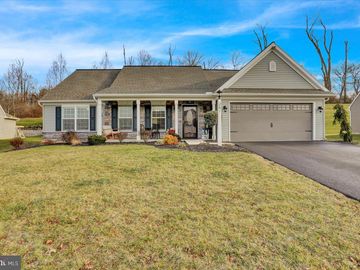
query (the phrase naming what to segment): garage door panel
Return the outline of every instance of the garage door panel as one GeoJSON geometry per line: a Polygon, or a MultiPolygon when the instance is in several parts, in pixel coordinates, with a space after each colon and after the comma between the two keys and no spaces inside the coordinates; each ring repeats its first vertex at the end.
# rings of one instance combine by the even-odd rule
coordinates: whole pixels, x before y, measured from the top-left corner
{"type": "Polygon", "coordinates": [[[231,131],[230,135],[231,141],[307,141],[312,140],[312,108],[311,104],[265,104],[253,103],[249,104],[245,103],[237,103],[231,104],[230,125],[231,131]]]}

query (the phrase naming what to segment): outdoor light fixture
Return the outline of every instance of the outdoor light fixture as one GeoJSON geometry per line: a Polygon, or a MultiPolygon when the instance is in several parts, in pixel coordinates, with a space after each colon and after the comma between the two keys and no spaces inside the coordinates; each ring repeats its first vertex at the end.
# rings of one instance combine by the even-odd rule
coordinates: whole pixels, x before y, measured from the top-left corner
{"type": "Polygon", "coordinates": [[[223,106],[223,112],[226,113],[228,108],[225,106],[223,106]]]}
{"type": "Polygon", "coordinates": [[[320,106],[319,105],[318,110],[320,113],[323,112],[323,108],[324,107],[320,106]]]}

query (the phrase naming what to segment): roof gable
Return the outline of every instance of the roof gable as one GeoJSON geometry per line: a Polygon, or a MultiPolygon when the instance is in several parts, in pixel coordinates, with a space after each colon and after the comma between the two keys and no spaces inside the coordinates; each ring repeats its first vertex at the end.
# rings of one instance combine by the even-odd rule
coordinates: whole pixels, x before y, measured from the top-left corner
{"type": "Polygon", "coordinates": [[[263,51],[255,57],[236,74],[219,88],[218,91],[222,91],[228,88],[245,88],[268,89],[272,89],[276,88],[281,89],[292,89],[296,90],[301,89],[319,89],[328,93],[328,90],[324,87],[309,73],[301,66],[297,63],[279,47],[274,43],[272,43],[263,51]],[[269,71],[269,67],[270,61],[274,61],[276,64],[276,71],[274,72],[269,71]]]}
{"type": "Polygon", "coordinates": [[[359,96],[360,98],[360,93],[358,94],[357,94],[352,102],[349,107],[350,111],[352,107],[354,104],[359,104],[360,99],[359,96]]]}

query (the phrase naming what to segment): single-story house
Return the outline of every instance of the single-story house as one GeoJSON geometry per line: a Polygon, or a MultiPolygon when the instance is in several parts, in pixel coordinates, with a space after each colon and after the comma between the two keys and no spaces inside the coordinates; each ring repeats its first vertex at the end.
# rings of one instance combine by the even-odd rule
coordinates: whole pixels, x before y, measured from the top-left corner
{"type": "Polygon", "coordinates": [[[360,94],[360,93],[359,93],[350,105],[350,120],[352,131],[355,134],[360,134],[360,97],[359,99],[360,94]]]}
{"type": "Polygon", "coordinates": [[[62,132],[72,130],[85,137],[95,133],[100,134],[109,129],[128,133],[128,137],[140,141],[142,128],[159,131],[162,136],[168,128],[173,128],[184,139],[204,138],[204,113],[211,110],[216,110],[218,114],[218,124],[211,136],[220,146],[224,142],[265,141],[308,141],[325,140],[325,119],[324,114],[325,102],[332,94],[301,66],[297,63],[275,43],[271,44],[255,57],[240,70],[212,70],[204,69],[199,66],[126,66],[121,69],[100,69],[96,70],[82,69],[77,70],[47,94],[40,102],[43,108],[43,135],[47,138],[58,138],[62,132]]]}
{"type": "Polygon", "coordinates": [[[1,105],[0,106],[0,139],[9,139],[13,138],[17,136],[17,132],[16,121],[19,120],[19,119],[9,114],[4,111],[1,105]]]}

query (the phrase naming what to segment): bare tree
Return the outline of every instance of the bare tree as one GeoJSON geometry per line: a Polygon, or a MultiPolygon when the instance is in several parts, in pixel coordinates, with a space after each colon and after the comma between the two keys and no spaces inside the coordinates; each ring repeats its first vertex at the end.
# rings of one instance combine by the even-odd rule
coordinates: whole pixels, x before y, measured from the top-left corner
{"type": "Polygon", "coordinates": [[[201,65],[201,63],[204,58],[199,52],[195,51],[187,51],[182,57],[178,59],[179,64],[181,65],[188,66],[196,66],[201,65]]]}
{"type": "Polygon", "coordinates": [[[49,89],[51,89],[64,80],[67,74],[68,74],[67,65],[66,61],[62,53],[60,53],[57,58],[58,59],[54,60],[47,74],[47,77],[46,82],[49,89]]]}
{"type": "Polygon", "coordinates": [[[176,47],[172,47],[172,46],[170,43],[168,50],[169,59],[168,64],[169,66],[173,66],[173,58],[176,47]]]}
{"type": "Polygon", "coordinates": [[[259,47],[260,52],[264,50],[268,45],[268,34],[266,30],[266,27],[262,25],[258,24],[257,23],[258,32],[257,30],[253,30],[254,33],[256,38],[255,42],[259,47]]]}
{"type": "Polygon", "coordinates": [[[203,68],[206,69],[216,69],[220,67],[220,60],[216,59],[212,57],[209,58],[205,61],[203,63],[203,68]]]}
{"type": "Polygon", "coordinates": [[[309,24],[309,20],[306,16],[306,33],[309,39],[313,45],[320,59],[321,65],[321,69],[323,77],[324,85],[328,90],[332,91],[331,72],[331,54],[333,39],[333,31],[330,31],[330,34],[329,34],[326,26],[320,18],[316,18],[313,22],[309,24]],[[321,47],[320,43],[320,38],[317,37],[314,31],[315,24],[320,24],[323,30],[322,40],[323,44],[321,47]]]}
{"type": "Polygon", "coordinates": [[[138,61],[139,65],[146,66],[154,65],[155,63],[154,59],[152,57],[147,51],[143,50],[140,50],[138,54],[138,61]]]}
{"type": "MultiPolygon", "coordinates": [[[[7,92],[9,97],[11,100],[11,113],[16,114],[15,107],[15,103],[19,101],[21,102],[25,102],[30,101],[31,93],[35,92],[36,86],[36,82],[30,74],[25,71],[24,66],[24,60],[17,59],[14,63],[10,64],[8,69],[1,80],[0,83],[1,88],[7,92]]],[[[10,111],[10,107],[8,110],[10,111]]]]}
{"type": "Polygon", "coordinates": [[[99,64],[94,64],[93,67],[95,69],[107,69],[112,68],[112,64],[109,58],[107,51],[106,50],[99,64]]]}
{"type": "Polygon", "coordinates": [[[360,93],[360,64],[350,64],[349,66],[350,80],[351,78],[350,84],[351,84],[353,89],[356,95],[360,93]]]}
{"type": "Polygon", "coordinates": [[[131,66],[135,65],[135,60],[133,56],[131,56],[127,58],[126,63],[127,66],[131,66]]]}
{"type": "Polygon", "coordinates": [[[243,60],[239,51],[234,51],[233,53],[232,51],[231,58],[231,63],[233,67],[234,70],[239,69],[241,67],[243,60]]]}

